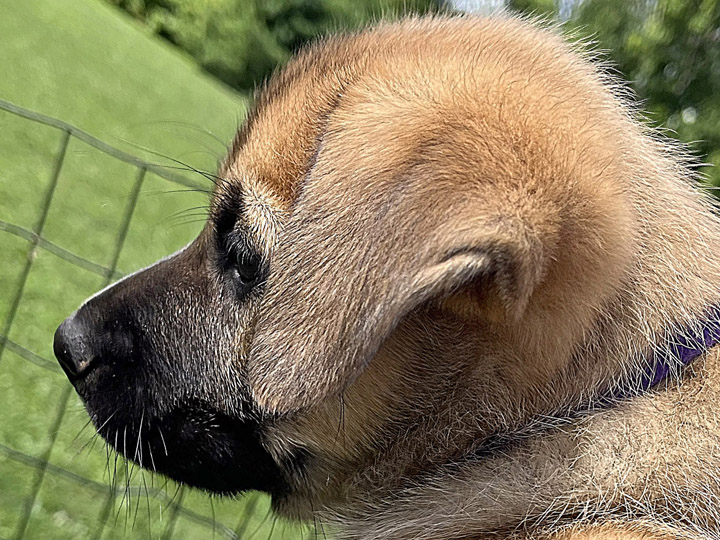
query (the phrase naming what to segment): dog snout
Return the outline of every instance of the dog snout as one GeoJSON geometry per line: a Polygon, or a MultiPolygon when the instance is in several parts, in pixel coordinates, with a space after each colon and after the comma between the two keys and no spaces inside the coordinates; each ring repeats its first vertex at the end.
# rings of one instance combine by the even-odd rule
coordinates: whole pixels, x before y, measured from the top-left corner
{"type": "Polygon", "coordinates": [[[73,314],[62,322],[55,332],[53,347],[55,356],[68,377],[72,380],[80,378],[87,374],[97,358],[97,348],[93,346],[92,331],[87,323],[75,314],[73,314]]]}
{"type": "Polygon", "coordinates": [[[137,363],[140,348],[138,344],[141,340],[137,328],[137,322],[128,309],[113,308],[112,303],[100,298],[86,304],[60,324],[55,333],[53,346],[55,355],[68,378],[74,383],[84,378],[100,365],[113,366],[120,364],[126,367],[137,363]]]}

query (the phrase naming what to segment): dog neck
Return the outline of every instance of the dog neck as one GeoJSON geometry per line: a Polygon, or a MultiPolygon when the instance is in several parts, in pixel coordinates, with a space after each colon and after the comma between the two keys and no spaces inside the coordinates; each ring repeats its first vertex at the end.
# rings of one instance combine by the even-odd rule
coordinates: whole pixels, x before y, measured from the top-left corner
{"type": "Polygon", "coordinates": [[[631,398],[646,393],[671,377],[679,375],[680,370],[689,365],[720,342],[720,306],[716,306],[708,312],[706,316],[695,325],[690,327],[679,333],[670,333],[666,342],[656,348],[649,357],[644,371],[633,374],[625,390],[605,398],[608,403],[631,398]]]}

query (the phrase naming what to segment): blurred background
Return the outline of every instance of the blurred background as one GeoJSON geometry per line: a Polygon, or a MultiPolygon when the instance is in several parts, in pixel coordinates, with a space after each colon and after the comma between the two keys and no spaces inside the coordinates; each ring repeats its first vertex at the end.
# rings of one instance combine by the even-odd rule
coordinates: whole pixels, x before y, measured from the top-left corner
{"type": "Polygon", "coordinates": [[[218,538],[266,539],[332,537],[332,532],[283,522],[270,515],[268,498],[253,492],[233,501],[210,497],[141,471],[108,453],[103,442],[94,437],[85,412],[53,358],[51,345],[54,329],[85,297],[113,280],[181,247],[194,237],[202,226],[211,176],[252,99],[252,90],[305,42],[321,34],[355,28],[378,18],[439,11],[466,11],[484,14],[503,9],[533,14],[561,22],[574,39],[594,42],[642,100],[648,123],[689,144],[700,165],[701,183],[710,190],[720,183],[720,0],[32,0],[0,0],[0,309],[0,539],[195,539],[218,538]]]}

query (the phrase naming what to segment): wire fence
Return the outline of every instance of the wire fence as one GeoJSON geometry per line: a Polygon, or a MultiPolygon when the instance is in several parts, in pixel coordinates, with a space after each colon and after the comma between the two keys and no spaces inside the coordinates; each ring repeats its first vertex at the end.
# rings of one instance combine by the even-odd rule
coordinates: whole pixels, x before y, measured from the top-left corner
{"type": "MultiPolygon", "coordinates": [[[[205,187],[182,175],[138,158],[110,145],[67,123],[17,106],[0,99],[0,114],[11,114],[26,120],[54,128],[59,136],[49,179],[38,209],[35,224],[29,228],[0,220],[0,232],[20,238],[26,242],[26,257],[15,284],[4,284],[13,287],[6,318],[0,330],[0,376],[2,376],[4,352],[9,351],[26,361],[54,373],[61,374],[58,364],[9,338],[25,291],[29,276],[38,252],[42,250],[84,270],[101,276],[105,285],[121,277],[118,264],[147,174],[151,173],[184,188],[201,189],[205,187]],[[131,165],[135,171],[130,194],[125,204],[121,220],[113,241],[110,263],[104,265],[81,256],[42,236],[71,140],[75,139],[115,159],[131,165]]],[[[27,539],[26,535],[41,488],[49,476],[61,478],[98,497],[105,498],[90,537],[101,538],[106,528],[112,526],[113,509],[118,501],[137,493],[142,488],[114,485],[81,475],[52,463],[50,457],[57,442],[64,416],[73,393],[70,383],[64,385],[52,413],[52,421],[47,432],[47,445],[38,455],[30,455],[0,441],[0,454],[10,461],[30,467],[33,477],[13,534],[13,540],[27,539]]],[[[248,525],[242,520],[233,527],[229,527],[204,514],[183,505],[183,488],[172,498],[161,489],[145,486],[143,495],[161,500],[169,510],[161,539],[172,540],[176,523],[181,516],[206,529],[208,533],[207,537],[239,538],[248,525]]]]}

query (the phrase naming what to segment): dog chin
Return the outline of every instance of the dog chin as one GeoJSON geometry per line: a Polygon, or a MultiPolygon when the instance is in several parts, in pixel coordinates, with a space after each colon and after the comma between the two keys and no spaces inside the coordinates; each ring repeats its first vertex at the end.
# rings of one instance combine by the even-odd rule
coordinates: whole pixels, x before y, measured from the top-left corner
{"type": "Polygon", "coordinates": [[[175,408],[168,413],[158,414],[148,409],[138,414],[117,409],[113,412],[93,407],[91,393],[86,400],[81,389],[77,388],[98,432],[115,451],[144,468],[163,474],[178,482],[216,494],[233,495],[255,489],[278,497],[288,489],[281,470],[259,441],[257,422],[249,419],[236,419],[198,402],[175,408]]]}

